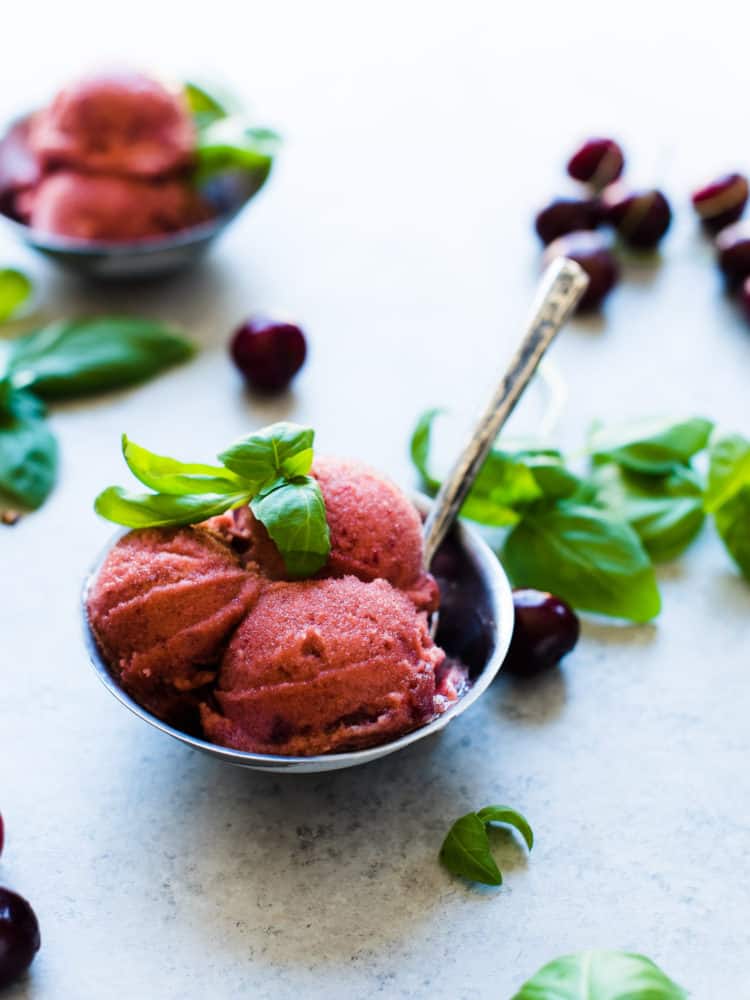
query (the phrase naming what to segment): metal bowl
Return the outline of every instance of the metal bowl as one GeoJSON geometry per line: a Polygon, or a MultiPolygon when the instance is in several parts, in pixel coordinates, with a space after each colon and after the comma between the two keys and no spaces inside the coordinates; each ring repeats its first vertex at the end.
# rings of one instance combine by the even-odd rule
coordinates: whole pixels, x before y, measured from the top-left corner
{"type": "MultiPolygon", "coordinates": [[[[236,172],[229,172],[213,178],[201,188],[201,194],[213,207],[215,215],[210,221],[169,235],[125,242],[90,241],[46,234],[36,230],[13,217],[7,199],[0,194],[0,220],[18,239],[62,268],[89,279],[112,281],[144,280],[162,277],[183,270],[198,261],[210,246],[235,219],[266,181],[236,172]]],[[[0,181],[3,177],[5,160],[13,156],[30,116],[26,115],[10,123],[0,138],[0,181]]]]}
{"type": "MultiPolygon", "coordinates": [[[[395,752],[443,730],[482,695],[496,676],[505,658],[512,637],[514,613],[510,584],[496,556],[476,530],[461,522],[456,524],[436,555],[432,567],[441,588],[442,599],[436,639],[450,656],[458,658],[469,668],[471,683],[469,690],[443,714],[427,724],[392,741],[361,750],[304,757],[260,754],[235,750],[216,745],[166,724],[139,705],[121,688],[111,674],[99,650],[89,624],[86,609],[88,595],[109,550],[123,534],[117,533],[85,581],[82,598],[82,615],[85,643],[96,674],[118,701],[146,723],[186,745],[226,763],[261,771],[307,773],[335,770],[361,765],[395,752]]],[[[430,505],[420,500],[418,506],[424,511],[430,505]]]]}

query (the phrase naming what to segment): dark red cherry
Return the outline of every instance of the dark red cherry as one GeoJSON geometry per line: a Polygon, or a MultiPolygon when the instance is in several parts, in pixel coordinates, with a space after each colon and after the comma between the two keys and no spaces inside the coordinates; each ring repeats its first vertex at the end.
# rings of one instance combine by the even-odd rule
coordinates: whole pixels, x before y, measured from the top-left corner
{"type": "Polygon", "coordinates": [[[718,263],[730,287],[735,287],[743,283],[746,278],[750,277],[750,223],[746,221],[740,221],[722,230],[715,239],[718,256],[718,263]]]}
{"type": "Polygon", "coordinates": [[[608,239],[599,232],[574,232],[561,237],[547,247],[544,254],[544,264],[548,264],[557,257],[564,256],[572,259],[582,267],[589,277],[589,285],[578,306],[579,311],[587,311],[597,308],[615,285],[619,276],[619,268],[616,260],[610,249],[608,239]]]}
{"type": "Polygon", "coordinates": [[[614,140],[606,138],[591,138],[582,144],[567,163],[568,174],[575,179],[589,184],[597,190],[601,190],[621,176],[624,165],[624,156],[621,147],[614,140]]]}
{"type": "Polygon", "coordinates": [[[5,888],[0,888],[0,988],[10,984],[26,971],[40,947],[41,943],[38,921],[34,912],[28,902],[19,895],[5,888]]]}
{"type": "Polygon", "coordinates": [[[513,593],[515,616],[514,630],[510,648],[504,667],[508,672],[519,675],[531,675],[553,667],[576,646],[580,629],[578,616],[565,601],[549,593],[532,589],[516,589],[513,593]]]}
{"type": "Polygon", "coordinates": [[[234,332],[230,347],[231,354],[236,365],[250,386],[262,392],[278,392],[286,388],[305,361],[307,350],[304,333],[297,325],[254,315],[234,332]]]}
{"type": "Polygon", "coordinates": [[[560,198],[553,201],[540,211],[535,220],[535,226],[537,233],[542,241],[547,244],[562,236],[575,231],[592,230],[596,228],[602,220],[600,207],[597,199],[589,199],[585,200],[565,198],[560,198]]]}
{"type": "Polygon", "coordinates": [[[692,195],[692,203],[704,227],[711,233],[715,233],[737,221],[741,217],[748,199],[749,189],[746,177],[738,173],[731,173],[721,177],[695,191],[692,195]]]}
{"type": "Polygon", "coordinates": [[[672,215],[669,204],[663,193],[657,190],[629,191],[622,185],[613,185],[609,190],[604,192],[602,199],[603,208],[607,218],[624,242],[637,250],[650,250],[656,247],[670,226],[672,215]]]}

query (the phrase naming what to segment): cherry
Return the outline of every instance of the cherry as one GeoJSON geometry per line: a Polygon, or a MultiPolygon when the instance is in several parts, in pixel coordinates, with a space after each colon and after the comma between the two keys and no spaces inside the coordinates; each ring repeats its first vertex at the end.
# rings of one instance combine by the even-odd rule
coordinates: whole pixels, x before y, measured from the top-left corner
{"type": "Polygon", "coordinates": [[[574,648],[578,640],[580,628],[577,615],[565,601],[549,593],[532,589],[517,589],[512,592],[515,612],[515,624],[509,653],[503,668],[515,675],[531,675],[552,668],[568,653],[574,648]]]}
{"type": "Polygon", "coordinates": [[[615,185],[603,194],[603,205],[607,220],[612,224],[622,239],[631,247],[642,250],[655,248],[670,226],[672,215],[668,201],[662,193],[656,189],[633,192],[627,190],[621,185],[615,185]]]}
{"type": "Polygon", "coordinates": [[[748,199],[749,189],[747,178],[739,173],[732,173],[723,176],[695,191],[692,195],[692,203],[704,226],[710,233],[715,233],[737,221],[741,217],[748,199]]]}
{"type": "Polygon", "coordinates": [[[624,165],[624,156],[621,148],[614,140],[605,138],[590,138],[573,155],[567,165],[567,173],[576,180],[591,184],[595,189],[600,190],[617,179],[621,175],[624,165]]]}
{"type": "Polygon", "coordinates": [[[5,888],[0,888],[0,988],[9,984],[26,971],[40,947],[41,943],[38,921],[34,912],[28,902],[19,895],[5,888]]]}
{"type": "Polygon", "coordinates": [[[737,286],[750,276],[750,225],[746,221],[736,223],[722,230],[716,238],[716,246],[718,253],[718,263],[731,288],[737,286]]]}
{"type": "Polygon", "coordinates": [[[578,306],[578,311],[587,311],[598,307],[617,282],[619,275],[619,269],[606,238],[599,233],[578,231],[561,237],[549,245],[545,251],[544,258],[545,266],[560,255],[571,258],[582,267],[589,277],[589,285],[578,306]]]}
{"type": "Polygon", "coordinates": [[[540,211],[535,220],[535,228],[542,241],[547,244],[562,236],[575,231],[595,229],[601,220],[601,212],[598,201],[594,199],[583,200],[566,198],[560,198],[553,201],[540,211]]]}
{"type": "Polygon", "coordinates": [[[292,323],[282,322],[260,316],[253,316],[235,331],[230,346],[231,354],[236,365],[250,386],[262,392],[277,392],[283,390],[302,366],[307,352],[305,336],[300,328],[292,323]]]}

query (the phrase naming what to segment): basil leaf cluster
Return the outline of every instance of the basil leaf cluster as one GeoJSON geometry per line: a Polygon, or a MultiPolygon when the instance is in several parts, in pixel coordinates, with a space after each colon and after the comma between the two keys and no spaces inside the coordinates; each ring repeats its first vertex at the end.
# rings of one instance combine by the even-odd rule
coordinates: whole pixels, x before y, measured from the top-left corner
{"type": "Polygon", "coordinates": [[[491,805],[461,817],[453,824],[442,845],[439,856],[441,863],[451,872],[472,881],[495,886],[502,885],[502,875],[491,852],[487,828],[496,823],[514,827],[521,835],[530,851],[534,845],[533,832],[527,820],[516,810],[504,805],[491,805]]]}
{"type": "MultiPolygon", "coordinates": [[[[37,509],[55,486],[59,448],[47,425],[44,401],[78,398],[96,392],[127,386],[146,379],[192,355],[195,349],[188,341],[163,324],[136,317],[104,316],[51,323],[35,331],[3,343],[0,361],[0,501],[28,509],[37,509]]],[[[7,301],[0,271],[0,316],[7,301]]]]}
{"type": "MultiPolygon", "coordinates": [[[[708,419],[697,417],[679,421],[651,420],[616,426],[594,425],[588,439],[589,470],[581,477],[569,469],[559,450],[542,448],[492,448],[460,513],[486,527],[505,529],[499,554],[514,584],[552,591],[579,609],[639,622],[649,621],[659,613],[661,602],[653,564],[677,558],[701,532],[708,512],[713,515],[719,534],[744,575],[750,579],[750,441],[737,435],[723,438],[710,446],[710,468],[707,485],[692,464],[694,457],[708,447],[715,425],[708,419]]],[[[442,411],[431,408],[419,418],[410,442],[411,457],[425,490],[434,495],[441,483],[429,464],[433,424],[442,411]]]]}
{"type": "Polygon", "coordinates": [[[512,1000],[603,1000],[685,1000],[688,994],[665,974],[651,959],[639,954],[610,950],[591,950],[560,957],[546,964],[514,994],[512,1000]]]}
{"type": "Polygon", "coordinates": [[[136,479],[155,492],[147,494],[134,494],[115,486],[107,488],[95,499],[95,510],[103,517],[115,523],[132,528],[183,526],[197,523],[229,510],[249,504],[256,518],[264,525],[280,552],[290,577],[298,578],[311,576],[326,563],[330,550],[330,536],[323,497],[318,482],[309,475],[313,460],[314,430],[287,422],[279,422],[238,440],[218,456],[221,466],[187,463],[151,452],[123,436],[122,449],[126,463],[136,479]]]}

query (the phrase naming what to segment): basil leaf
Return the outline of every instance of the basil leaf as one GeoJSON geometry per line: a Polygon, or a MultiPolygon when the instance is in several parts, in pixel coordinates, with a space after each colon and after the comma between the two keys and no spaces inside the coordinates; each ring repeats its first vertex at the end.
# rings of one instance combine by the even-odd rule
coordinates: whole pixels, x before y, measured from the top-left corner
{"type": "Polygon", "coordinates": [[[530,851],[533,847],[534,839],[532,830],[528,822],[523,815],[508,806],[500,805],[491,805],[478,810],[477,815],[484,824],[500,823],[512,826],[521,833],[530,851]]]}
{"type": "Polygon", "coordinates": [[[557,594],[577,608],[640,622],[648,621],[658,614],[661,602],[652,564],[636,533],[628,524],[592,507],[569,503],[550,508],[545,506],[530,510],[508,536],[503,551],[503,561],[516,586],[532,587],[557,594]]]}
{"type": "Polygon", "coordinates": [[[412,462],[420,476],[422,488],[430,495],[436,494],[440,487],[440,482],[429,472],[429,458],[431,443],[432,426],[436,417],[445,411],[439,408],[433,408],[422,413],[418,419],[410,440],[410,455],[412,462]]]}
{"type": "Polygon", "coordinates": [[[10,390],[7,379],[2,385],[2,411],[0,415],[0,494],[4,499],[27,508],[36,509],[43,503],[53,488],[57,474],[58,450],[56,441],[44,419],[44,407],[35,397],[28,393],[10,390]]]}
{"type": "Polygon", "coordinates": [[[613,461],[626,468],[636,472],[661,475],[688,464],[692,456],[706,447],[714,425],[711,421],[701,418],[695,418],[675,423],[662,420],[647,420],[628,425],[616,427],[595,426],[590,433],[589,450],[595,458],[613,461]]]}
{"type": "Polygon", "coordinates": [[[262,484],[279,477],[292,478],[296,476],[306,476],[312,466],[314,434],[313,429],[288,422],[279,422],[262,429],[236,442],[217,457],[229,469],[250,483],[262,484]]]}
{"type": "Polygon", "coordinates": [[[255,497],[250,504],[253,514],[262,522],[281,554],[289,575],[298,578],[311,576],[326,564],[330,550],[330,536],[323,497],[318,482],[310,476],[299,476],[282,483],[270,491],[255,497]]]}
{"type": "Polygon", "coordinates": [[[65,398],[125,386],[147,378],[193,354],[194,348],[185,340],[160,323],[134,317],[104,317],[56,322],[11,342],[9,368],[14,385],[33,389],[34,393],[48,399],[65,398]]]}
{"type": "Polygon", "coordinates": [[[198,129],[203,129],[214,122],[227,117],[228,113],[223,105],[203,88],[194,82],[186,82],[183,87],[183,93],[188,107],[198,129]]]}
{"type": "Polygon", "coordinates": [[[474,811],[457,820],[452,826],[441,847],[439,857],[442,864],[452,873],[476,882],[496,886],[502,884],[502,875],[490,851],[490,846],[485,824],[474,811]]]}
{"type": "Polygon", "coordinates": [[[236,493],[243,489],[243,482],[226,469],[216,466],[183,463],[171,458],[157,455],[138,445],[122,434],[122,449],[125,460],[133,475],[142,483],[159,493],[174,495],[200,494],[211,493],[215,494],[236,493]]]}
{"type": "Polygon", "coordinates": [[[196,154],[196,182],[200,185],[218,174],[229,172],[241,172],[250,183],[248,196],[261,188],[269,176],[275,155],[281,143],[281,137],[274,130],[249,126],[243,121],[235,117],[224,117],[211,123],[200,131],[196,154]]]}
{"type": "Polygon", "coordinates": [[[665,974],[653,961],[642,955],[617,951],[594,950],[555,959],[544,966],[521,987],[511,1000],[685,1000],[688,994],[665,974]]]}
{"type": "Polygon", "coordinates": [[[17,269],[0,269],[0,323],[13,317],[29,298],[33,289],[31,280],[24,274],[17,269]]]}
{"type": "Polygon", "coordinates": [[[593,481],[596,487],[596,503],[606,508],[614,515],[629,522],[636,531],[653,560],[662,561],[674,559],[692,542],[702,528],[705,519],[702,484],[697,474],[689,468],[679,467],[669,475],[662,477],[641,475],[629,472],[614,465],[604,465],[595,471],[593,481]]]}
{"type": "Polygon", "coordinates": [[[558,452],[545,449],[541,450],[525,450],[513,452],[515,459],[522,462],[531,473],[541,494],[550,499],[562,499],[571,497],[580,489],[581,482],[578,476],[571,472],[565,467],[562,455],[558,452]]]}
{"type": "Polygon", "coordinates": [[[715,523],[720,536],[729,553],[737,564],[745,578],[750,581],[750,482],[737,492],[716,511],[714,515],[715,523]]]}
{"type": "Polygon", "coordinates": [[[112,522],[131,528],[182,526],[194,524],[233,508],[241,506],[249,500],[248,494],[240,492],[234,494],[193,496],[189,495],[180,496],[160,494],[132,494],[119,487],[109,487],[96,497],[95,510],[99,515],[112,522]]]}
{"type": "Polygon", "coordinates": [[[711,447],[708,480],[705,498],[705,508],[707,512],[714,512],[746,485],[750,484],[750,440],[740,435],[731,435],[718,441],[711,447]]]}

